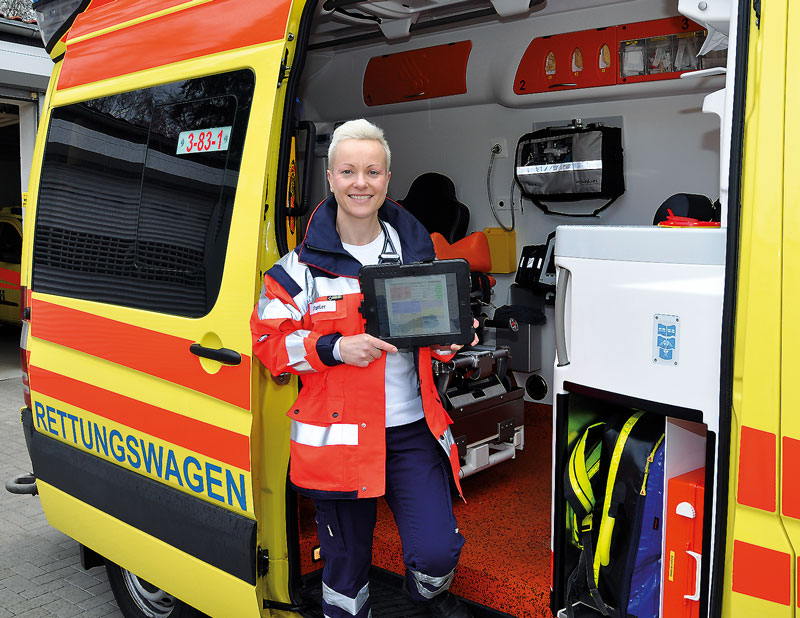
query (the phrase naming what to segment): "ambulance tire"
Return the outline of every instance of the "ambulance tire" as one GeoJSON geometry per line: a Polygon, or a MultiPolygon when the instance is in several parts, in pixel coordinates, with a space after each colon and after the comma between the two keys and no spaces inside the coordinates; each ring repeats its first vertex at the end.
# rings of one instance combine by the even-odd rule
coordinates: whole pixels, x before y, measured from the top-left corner
{"type": "Polygon", "coordinates": [[[205,615],[162,590],[156,587],[116,564],[110,561],[106,561],[106,569],[110,586],[120,610],[125,618],[201,618],[205,615]]]}

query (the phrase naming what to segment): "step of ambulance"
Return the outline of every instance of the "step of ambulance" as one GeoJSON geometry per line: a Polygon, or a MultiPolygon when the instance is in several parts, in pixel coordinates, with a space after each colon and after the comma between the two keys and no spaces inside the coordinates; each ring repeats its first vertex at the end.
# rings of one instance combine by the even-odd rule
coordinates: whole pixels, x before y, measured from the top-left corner
{"type": "MultiPolygon", "coordinates": [[[[370,571],[369,589],[372,605],[371,612],[372,618],[429,618],[430,614],[425,609],[418,606],[405,595],[402,590],[403,577],[380,568],[372,567],[370,571]]],[[[315,618],[323,616],[321,609],[321,569],[304,577],[302,583],[301,596],[316,609],[302,613],[308,618],[315,618]]],[[[462,599],[474,618],[515,618],[514,616],[462,599]]]]}

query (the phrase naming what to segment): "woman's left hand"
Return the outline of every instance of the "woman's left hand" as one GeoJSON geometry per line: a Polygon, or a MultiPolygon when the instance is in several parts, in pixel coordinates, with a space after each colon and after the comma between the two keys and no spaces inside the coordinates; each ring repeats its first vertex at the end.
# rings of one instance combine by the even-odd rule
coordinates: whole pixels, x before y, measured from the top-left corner
{"type": "MultiPolygon", "coordinates": [[[[452,352],[457,352],[465,346],[462,344],[452,344],[448,346],[446,345],[437,345],[431,346],[431,349],[435,351],[447,353],[452,352]]],[[[478,345],[479,339],[477,333],[475,333],[473,340],[470,344],[470,346],[478,345]]],[[[477,329],[479,325],[478,319],[473,318],[473,328],[477,329]]]]}

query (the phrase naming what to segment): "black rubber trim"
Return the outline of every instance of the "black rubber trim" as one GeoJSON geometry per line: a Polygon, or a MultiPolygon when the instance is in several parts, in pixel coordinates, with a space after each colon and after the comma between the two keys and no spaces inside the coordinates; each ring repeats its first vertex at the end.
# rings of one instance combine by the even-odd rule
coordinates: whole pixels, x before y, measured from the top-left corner
{"type": "Polygon", "coordinates": [[[33,434],[35,431],[33,425],[33,416],[31,408],[26,407],[21,409],[21,420],[23,427],[23,431],[26,444],[26,448],[30,459],[33,460],[31,448],[31,441],[33,434]]]}
{"type": "Polygon", "coordinates": [[[715,529],[714,548],[715,563],[710,576],[710,599],[709,616],[713,618],[721,617],[725,587],[724,583],[729,491],[732,399],[734,372],[734,343],[737,294],[738,290],[741,195],[744,148],[745,116],[750,28],[750,0],[739,0],[736,57],[732,122],[728,201],[726,265],[722,319],[723,326],[721,339],[718,462],[715,529]]]}
{"type": "Polygon", "coordinates": [[[565,381],[564,386],[565,390],[579,394],[600,399],[607,402],[658,414],[699,423],[703,423],[703,416],[701,411],[625,395],[574,383],[565,381]]]}
{"type": "MultiPolygon", "coordinates": [[[[287,193],[291,138],[295,130],[295,105],[307,54],[313,19],[315,13],[318,0],[310,0],[305,4],[301,17],[293,61],[287,83],[287,89],[281,126],[279,156],[274,201],[275,206],[274,211],[275,231],[277,248],[281,256],[288,252],[288,243],[286,227],[286,219],[288,215],[286,200],[287,193]]],[[[308,170],[303,170],[304,175],[308,175],[308,170]]]]}
{"type": "Polygon", "coordinates": [[[303,597],[301,589],[301,566],[299,524],[299,511],[298,494],[291,486],[289,479],[289,471],[287,466],[286,474],[285,491],[286,519],[287,551],[289,574],[288,589],[291,604],[300,604],[303,597]]]}
{"type": "MultiPolygon", "coordinates": [[[[76,18],[80,13],[84,12],[90,3],[90,0],[83,0],[57,30],[51,36],[45,44],[45,49],[48,54],[51,52],[56,45],[72,26],[76,18]]],[[[37,5],[39,6],[48,4],[48,2],[38,2],[37,5]]],[[[63,56],[63,53],[59,58],[60,60],[63,56]]],[[[37,8],[33,6],[34,10],[37,8]]]]}
{"type": "Polygon", "coordinates": [[[37,478],[131,526],[252,585],[256,583],[256,522],[171,488],[161,483],[96,457],[35,431],[31,438],[31,458],[37,478]]]}
{"type": "Polygon", "coordinates": [[[311,204],[310,199],[312,174],[305,171],[311,169],[314,162],[315,154],[314,156],[316,141],[316,127],[313,122],[306,120],[302,120],[298,122],[298,130],[306,132],[306,136],[304,162],[304,169],[301,195],[300,206],[294,209],[287,209],[288,216],[301,217],[307,215],[310,209],[311,204]]]}
{"type": "MultiPolygon", "coordinates": [[[[706,458],[704,488],[712,488],[716,471],[714,464],[714,458],[718,442],[716,434],[709,430],[706,435],[706,458]]],[[[701,560],[700,598],[699,605],[700,616],[707,616],[709,607],[710,565],[708,560],[701,560]]],[[[713,519],[712,514],[713,498],[710,491],[704,491],[703,502],[703,531],[710,531],[713,519]]],[[[707,533],[703,535],[701,556],[711,556],[710,550],[712,542],[711,535],[707,533]]]]}
{"type": "Polygon", "coordinates": [[[568,420],[570,408],[570,394],[560,393],[556,395],[556,418],[553,430],[556,447],[555,454],[556,459],[554,463],[556,480],[552,497],[554,509],[553,549],[554,547],[552,581],[553,586],[551,593],[550,605],[553,616],[557,615],[558,611],[565,607],[565,597],[566,587],[565,566],[566,554],[565,505],[566,501],[563,484],[561,480],[568,461],[568,420]]]}
{"type": "Polygon", "coordinates": [[[268,600],[264,599],[262,605],[264,609],[271,609],[288,612],[297,612],[301,613],[309,609],[309,605],[297,605],[268,600]]]}

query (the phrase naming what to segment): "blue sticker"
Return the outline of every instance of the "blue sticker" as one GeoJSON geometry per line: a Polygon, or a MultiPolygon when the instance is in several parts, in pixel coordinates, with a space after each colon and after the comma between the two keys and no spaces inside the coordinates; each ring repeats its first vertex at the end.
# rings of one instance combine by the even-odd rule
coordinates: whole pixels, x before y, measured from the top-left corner
{"type": "Polygon", "coordinates": [[[679,363],[680,331],[680,317],[676,315],[664,314],[653,314],[652,364],[676,367],[679,363]]]}

